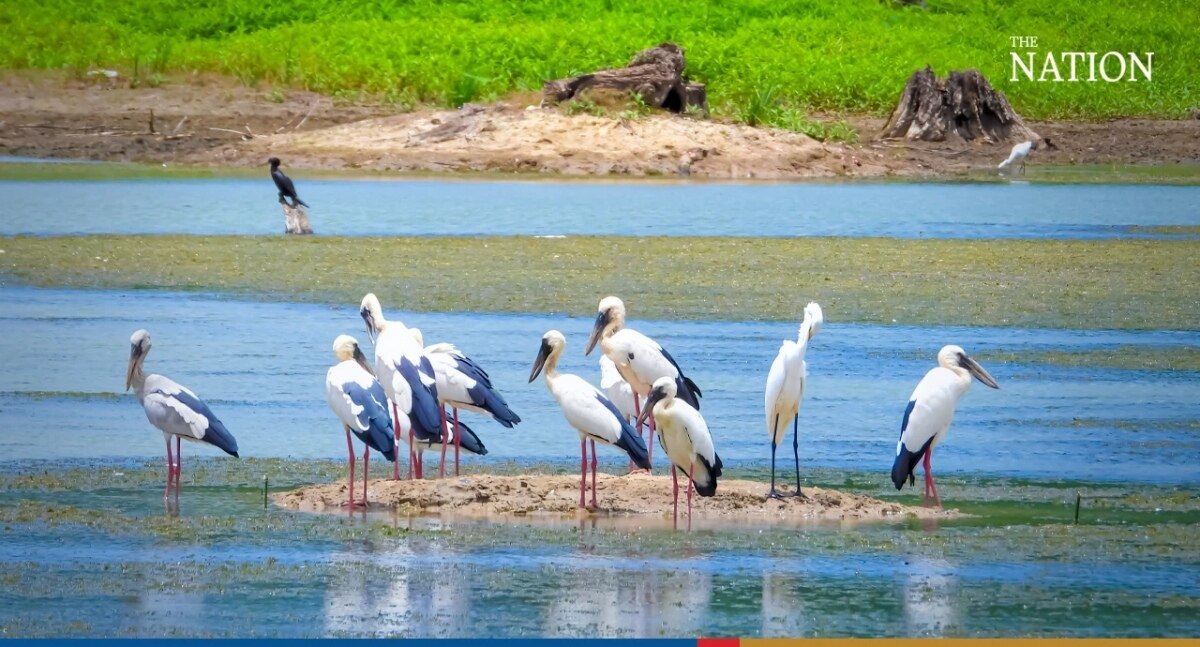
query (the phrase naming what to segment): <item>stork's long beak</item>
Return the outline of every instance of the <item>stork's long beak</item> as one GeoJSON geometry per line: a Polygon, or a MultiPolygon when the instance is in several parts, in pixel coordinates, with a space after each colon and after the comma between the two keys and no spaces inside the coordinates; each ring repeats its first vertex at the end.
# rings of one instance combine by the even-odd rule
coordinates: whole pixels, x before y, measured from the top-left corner
{"type": "Polygon", "coordinates": [[[353,355],[353,359],[369,373],[374,376],[374,372],[370,366],[368,360],[362,352],[359,346],[355,345],[353,355]]]}
{"type": "Polygon", "coordinates": [[[665,392],[658,389],[654,389],[650,393],[645,404],[641,410],[636,421],[637,425],[642,425],[650,415],[656,403],[662,400],[665,396],[665,392]]]}
{"type": "Polygon", "coordinates": [[[588,341],[585,351],[585,356],[589,355],[597,343],[600,339],[602,334],[610,319],[607,310],[599,313],[595,321],[594,326],[588,341]]]}
{"type": "Polygon", "coordinates": [[[536,379],[543,369],[550,352],[550,345],[544,340],[543,340],[536,357],[528,380],[530,384],[536,379]]]}
{"type": "Polygon", "coordinates": [[[973,359],[964,355],[962,359],[962,363],[969,373],[985,385],[994,389],[999,389],[998,383],[980,364],[973,359]]]}
{"type": "Polygon", "coordinates": [[[137,345],[132,345],[129,362],[127,369],[127,373],[125,385],[125,390],[128,391],[131,387],[132,382],[136,367],[142,355],[140,349],[137,345]]]}
{"type": "Polygon", "coordinates": [[[366,325],[366,329],[370,340],[374,343],[377,337],[378,329],[370,311],[366,309],[360,310],[360,314],[366,325]]]}

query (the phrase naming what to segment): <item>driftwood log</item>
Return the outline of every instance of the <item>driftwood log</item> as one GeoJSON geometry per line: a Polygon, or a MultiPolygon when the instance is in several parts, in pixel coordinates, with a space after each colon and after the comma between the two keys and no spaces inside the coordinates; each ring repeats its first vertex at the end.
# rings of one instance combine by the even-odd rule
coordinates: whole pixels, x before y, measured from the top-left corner
{"type": "Polygon", "coordinates": [[[279,200],[281,205],[285,221],[285,234],[309,235],[313,234],[307,214],[303,206],[297,205],[293,207],[283,200],[279,200]]]}
{"type": "Polygon", "coordinates": [[[707,112],[706,85],[689,81],[682,75],[686,64],[683,48],[668,42],[640,52],[626,67],[598,71],[569,78],[547,81],[543,88],[543,100],[547,103],[556,103],[570,100],[591,89],[608,89],[636,94],[649,105],[678,113],[694,107],[707,112]]]}
{"type": "Polygon", "coordinates": [[[880,139],[896,139],[928,141],[959,141],[992,143],[1037,140],[1039,136],[1029,129],[1001,92],[994,90],[979,70],[971,69],[961,72],[951,71],[946,79],[940,81],[929,66],[914,73],[907,83],[898,103],[880,134],[880,139]]]}

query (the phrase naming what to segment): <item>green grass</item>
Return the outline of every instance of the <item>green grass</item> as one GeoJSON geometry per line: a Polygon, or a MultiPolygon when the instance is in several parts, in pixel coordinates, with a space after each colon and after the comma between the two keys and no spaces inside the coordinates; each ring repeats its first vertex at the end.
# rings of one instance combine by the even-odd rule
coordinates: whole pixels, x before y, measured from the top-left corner
{"type": "Polygon", "coordinates": [[[0,238],[0,282],[84,288],[198,291],[271,299],[357,304],[365,292],[376,291],[388,307],[426,311],[540,312],[590,316],[602,296],[615,293],[625,298],[633,318],[795,321],[808,299],[822,302],[830,321],[1110,329],[1200,329],[1200,304],[1194,289],[1200,282],[1195,240],[919,240],[876,238],[705,238],[569,237],[561,240],[520,237],[383,238],[206,236],[81,236],[0,238]],[[357,259],[398,258],[396,263],[357,263],[357,259]]]}
{"type": "Polygon", "coordinates": [[[1200,99],[1200,6],[1191,0],[1162,0],[1152,3],[1022,0],[928,0],[928,9],[872,0],[738,0],[722,3],[699,0],[530,0],[526,2],[394,0],[360,3],[335,0],[185,2],[181,0],[49,0],[37,3],[0,3],[0,68],[63,69],[82,77],[92,67],[118,68],[135,84],[155,85],[170,73],[200,71],[231,75],[246,83],[308,89],[344,98],[368,94],[406,105],[425,103],[455,105],[539,88],[544,80],[626,63],[636,51],[668,39],[687,48],[689,76],[708,84],[715,113],[792,128],[804,126],[791,111],[867,112],[884,115],[894,104],[906,78],[927,63],[939,71],[977,67],[1010,97],[1018,111],[1032,118],[1183,117],[1200,99]],[[1040,51],[1155,52],[1153,82],[1010,83],[1010,35],[1037,35],[1040,51]]]}

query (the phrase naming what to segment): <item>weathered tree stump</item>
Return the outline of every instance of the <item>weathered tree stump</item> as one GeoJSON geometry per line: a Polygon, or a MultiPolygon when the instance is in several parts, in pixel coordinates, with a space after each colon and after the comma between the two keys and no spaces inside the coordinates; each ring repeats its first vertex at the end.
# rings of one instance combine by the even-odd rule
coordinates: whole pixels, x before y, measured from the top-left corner
{"type": "Polygon", "coordinates": [[[285,221],[285,234],[309,235],[313,234],[307,214],[303,206],[297,205],[294,207],[290,205],[285,201],[281,199],[280,203],[282,208],[285,221]]]}
{"type": "Polygon", "coordinates": [[[683,49],[676,45],[668,42],[640,52],[626,67],[598,71],[570,78],[548,81],[543,86],[543,100],[548,103],[556,103],[573,99],[586,90],[597,88],[612,89],[638,95],[649,105],[680,113],[692,106],[708,112],[705,84],[690,82],[682,75],[686,64],[683,49]]]}
{"type": "Polygon", "coordinates": [[[880,134],[880,139],[898,139],[928,141],[960,140],[970,142],[981,141],[986,143],[1037,140],[1039,136],[1026,126],[1002,93],[993,89],[987,80],[978,70],[972,69],[961,72],[951,71],[946,79],[940,81],[928,65],[924,70],[917,70],[909,79],[897,105],[880,134]]]}

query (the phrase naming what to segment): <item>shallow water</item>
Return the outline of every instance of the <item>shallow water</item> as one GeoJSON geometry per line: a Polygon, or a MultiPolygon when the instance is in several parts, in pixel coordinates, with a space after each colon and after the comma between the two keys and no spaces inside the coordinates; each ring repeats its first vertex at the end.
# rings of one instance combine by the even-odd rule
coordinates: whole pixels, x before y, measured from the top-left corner
{"type": "MultiPolygon", "coordinates": [[[[0,463],[0,627],[10,635],[170,636],[249,635],[288,636],[672,636],[721,635],[923,636],[962,635],[1158,636],[1191,635],[1200,629],[1196,581],[1200,574],[1200,556],[1191,534],[1200,517],[1195,510],[1179,517],[1087,508],[1081,526],[1064,525],[1071,508],[1026,486],[986,479],[966,483],[964,508],[978,516],[961,522],[903,523],[798,529],[727,528],[688,534],[648,528],[615,530],[584,520],[554,524],[445,523],[420,519],[291,513],[263,507],[252,476],[262,471],[281,477],[280,487],[330,476],[323,464],[201,459],[185,470],[180,516],[164,516],[156,483],[158,465],[125,460],[73,462],[56,470],[63,482],[39,481],[43,463],[0,463]],[[1009,508],[983,500],[999,496],[1032,498],[1009,508]]],[[[1165,501],[1171,490],[1143,487],[1152,501],[1165,501]]],[[[851,473],[829,476],[851,482],[866,476],[851,473]]]]}
{"type": "MultiPolygon", "coordinates": [[[[1196,333],[1164,331],[1091,331],[889,326],[839,324],[833,311],[809,350],[810,384],[801,415],[801,467],[847,468],[877,473],[886,482],[903,409],[911,392],[943,343],[957,343],[982,360],[1003,386],[998,392],[976,384],[960,404],[955,423],[935,459],[935,472],[1034,478],[1180,484],[1195,483],[1200,475],[1200,372],[1057,366],[1034,362],[1038,351],[1082,350],[1122,346],[1168,348],[1195,346],[1196,333]],[[1016,351],[1024,363],[988,363],[988,352],[1016,351]]],[[[370,349],[357,308],[285,303],[257,303],[186,294],[48,290],[0,287],[0,353],[9,369],[0,374],[0,454],[14,460],[35,459],[162,456],[163,440],[145,419],[133,395],[121,392],[131,331],[146,326],[155,342],[145,368],[179,380],[205,398],[238,439],[243,457],[340,458],[345,442],[324,398],[324,373],[333,360],[329,345],[338,333],[352,333],[370,349]]],[[[512,431],[468,413],[463,416],[491,450],[487,460],[532,459],[570,460],[577,452],[577,437],[564,421],[541,381],[526,383],[542,334],[553,327],[567,334],[568,346],[560,368],[598,382],[597,356],[582,356],[592,313],[580,316],[388,313],[424,330],[426,342],[451,341],[483,365],[524,422],[512,431]]],[[[796,326],[787,324],[642,321],[631,302],[629,324],[661,341],[705,392],[701,405],[722,458],[768,465],[769,450],[763,421],[762,387],[781,339],[794,337],[796,326]]],[[[190,446],[184,454],[218,455],[217,450],[190,446]]],[[[782,465],[791,463],[790,448],[782,449],[782,465]]]]}
{"type": "MultiPolygon", "coordinates": [[[[1082,238],[1145,237],[1153,235],[1128,229],[1132,226],[1200,225],[1200,186],[1030,184],[1026,182],[975,184],[700,184],[512,182],[491,181],[299,180],[300,195],[309,203],[314,230],[323,235],[701,235],[724,236],[884,236],[910,238],[1082,238]]],[[[266,173],[262,179],[154,179],[43,181],[0,181],[0,234],[184,233],[189,234],[273,234],[282,231],[282,218],[266,173]]]]}

